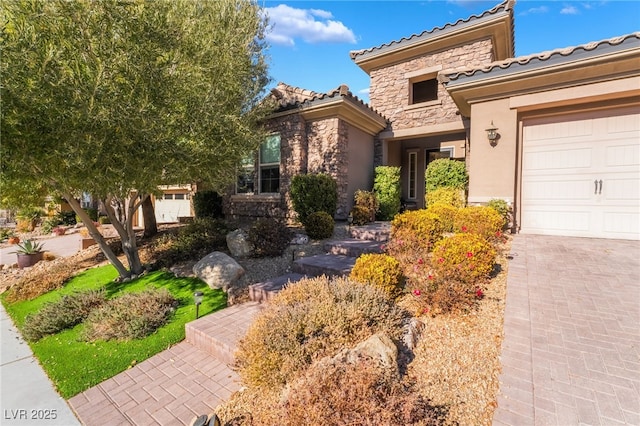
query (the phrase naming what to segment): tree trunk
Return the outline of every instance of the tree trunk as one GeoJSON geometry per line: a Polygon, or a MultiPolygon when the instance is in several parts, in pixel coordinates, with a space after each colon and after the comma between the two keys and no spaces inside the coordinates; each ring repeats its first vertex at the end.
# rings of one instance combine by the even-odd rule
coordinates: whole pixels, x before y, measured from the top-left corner
{"type": "Polygon", "coordinates": [[[144,269],[140,260],[136,243],[136,235],[132,225],[134,211],[139,205],[136,201],[136,197],[131,197],[125,211],[122,201],[111,197],[109,197],[104,203],[108,215],[114,227],[121,239],[123,251],[127,259],[129,266],[128,276],[138,275],[142,273],[144,269]],[[121,218],[118,218],[112,202],[117,203],[120,207],[119,211],[121,218]],[[124,220],[123,224],[120,219],[124,220]]]}
{"type": "Polygon", "coordinates": [[[85,225],[90,235],[96,242],[107,258],[116,269],[120,277],[123,278],[130,276],[129,272],[111,249],[102,235],[98,230],[94,223],[88,215],[85,210],[82,209],[78,201],[69,193],[62,194],[74,211],[85,225]]]}
{"type": "Polygon", "coordinates": [[[158,230],[157,225],[155,214],[155,210],[149,194],[144,199],[142,203],[142,209],[144,225],[144,232],[143,236],[146,238],[149,238],[157,234],[158,230]]]}

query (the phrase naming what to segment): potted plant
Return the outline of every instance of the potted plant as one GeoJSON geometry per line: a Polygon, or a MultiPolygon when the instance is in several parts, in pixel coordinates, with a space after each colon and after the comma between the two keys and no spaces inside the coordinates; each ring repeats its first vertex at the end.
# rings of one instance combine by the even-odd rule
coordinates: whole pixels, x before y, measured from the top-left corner
{"type": "Polygon", "coordinates": [[[18,267],[23,268],[32,266],[43,259],[44,255],[42,244],[31,240],[25,240],[22,244],[18,244],[18,250],[16,250],[18,267]]]}

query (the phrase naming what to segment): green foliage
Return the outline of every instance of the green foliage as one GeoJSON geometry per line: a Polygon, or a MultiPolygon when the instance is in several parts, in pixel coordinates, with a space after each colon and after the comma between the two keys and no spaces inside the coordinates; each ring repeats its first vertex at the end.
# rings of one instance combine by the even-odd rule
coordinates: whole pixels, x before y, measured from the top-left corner
{"type": "Polygon", "coordinates": [[[349,277],[353,281],[376,286],[382,289],[391,297],[396,298],[401,294],[404,286],[404,279],[400,264],[396,259],[389,255],[371,253],[373,254],[364,254],[358,257],[349,277]]]}
{"type": "Polygon", "coordinates": [[[44,212],[42,208],[36,207],[28,207],[19,210],[16,215],[16,219],[31,221],[38,221],[42,216],[44,212]]]}
{"type": "Polygon", "coordinates": [[[354,225],[363,225],[375,221],[376,213],[380,207],[375,192],[371,191],[357,190],[354,195],[354,206],[351,212],[354,225]]]}
{"type": "Polygon", "coordinates": [[[98,223],[102,225],[105,224],[109,224],[111,223],[109,218],[107,217],[109,216],[99,216],[98,221],[98,223]]]}
{"type": "Polygon", "coordinates": [[[188,260],[201,257],[215,250],[226,248],[226,235],[229,230],[225,222],[219,219],[204,218],[200,219],[196,218],[193,222],[180,229],[177,235],[170,234],[166,234],[158,238],[154,243],[154,249],[156,256],[156,266],[161,267],[167,267],[181,261],[188,260]]]}
{"type": "Polygon", "coordinates": [[[470,206],[458,210],[454,223],[454,231],[457,232],[477,234],[488,240],[493,240],[501,236],[501,232],[504,226],[504,219],[495,209],[485,206],[470,206]]]}
{"type": "Polygon", "coordinates": [[[441,187],[450,187],[462,190],[466,190],[468,182],[468,175],[465,164],[466,163],[446,158],[442,158],[430,162],[426,170],[425,178],[426,182],[426,191],[427,193],[441,187]]]}
{"type": "MultiPolygon", "coordinates": [[[[97,222],[98,220],[98,213],[97,209],[93,208],[83,208],[83,209],[87,214],[92,221],[97,222]]],[[[81,223],[82,221],[78,215],[75,215],[75,219],[76,223],[81,223]]]]}
{"type": "Polygon", "coordinates": [[[404,212],[396,216],[391,224],[391,238],[388,246],[390,253],[394,255],[404,252],[410,252],[422,257],[422,253],[430,251],[434,243],[442,238],[443,226],[439,216],[433,212],[423,209],[404,212]]]}
{"type": "Polygon", "coordinates": [[[75,225],[77,222],[75,213],[72,211],[62,211],[58,213],[58,216],[61,224],[68,225],[75,225]]]}
{"type": "Polygon", "coordinates": [[[148,336],[167,323],[171,314],[176,310],[177,300],[165,289],[150,289],[139,293],[130,293],[111,299],[96,310],[92,310],[86,319],[83,340],[91,342],[99,340],[125,340],[140,339],[148,336]]]}
{"type": "Polygon", "coordinates": [[[216,191],[208,190],[196,192],[193,197],[193,205],[196,218],[202,218],[206,217],[213,218],[224,218],[222,200],[222,198],[216,191]]]}
{"type": "Polygon", "coordinates": [[[104,291],[89,290],[73,294],[65,295],[57,301],[47,303],[35,314],[30,314],[25,318],[25,322],[21,332],[27,341],[33,342],[37,341],[47,335],[57,333],[65,329],[70,328],[82,322],[95,309],[101,306],[107,300],[104,291]]]}
{"type": "Polygon", "coordinates": [[[441,203],[439,202],[428,205],[427,211],[437,215],[441,223],[443,232],[454,232],[454,224],[458,208],[446,203],[441,203]]]}
{"type": "Polygon", "coordinates": [[[506,229],[507,226],[508,228],[511,209],[509,205],[505,200],[501,199],[492,199],[488,202],[487,207],[493,208],[495,210],[502,216],[504,220],[504,224],[503,229],[506,229]]]}
{"type": "Polygon", "coordinates": [[[288,286],[281,292],[260,312],[239,344],[236,359],[241,379],[249,386],[274,390],[281,387],[303,374],[313,361],[328,356],[333,356],[342,349],[356,344],[376,333],[383,332],[393,339],[401,337],[403,313],[382,290],[373,286],[361,285],[344,278],[330,280],[327,276],[302,280],[288,286]]]}
{"type": "Polygon", "coordinates": [[[0,241],[6,240],[7,239],[15,235],[15,233],[12,228],[8,228],[2,227],[4,228],[0,228],[0,241]]]}
{"type": "Polygon", "coordinates": [[[43,247],[42,243],[39,243],[32,240],[25,240],[24,242],[17,244],[17,249],[15,252],[19,254],[32,254],[37,253],[43,251],[43,247]]]}
{"type": "MultiPolygon", "coordinates": [[[[266,23],[259,5],[252,1],[222,0],[202,2],[175,0],[152,3],[105,1],[12,1],[3,3],[2,17],[2,103],[0,127],[2,131],[0,182],[3,203],[46,193],[62,196],[77,210],[73,195],[89,192],[110,206],[119,204],[123,224],[134,241],[136,236],[131,225],[140,198],[130,195],[137,190],[143,197],[156,191],[159,185],[198,181],[216,189],[224,187],[235,180],[237,167],[243,158],[258,147],[266,134],[261,124],[273,105],[264,101],[264,91],[269,81],[266,58],[263,53],[266,23]]],[[[99,242],[123,278],[131,274],[104,243],[99,242]]],[[[141,269],[134,246],[126,251],[130,268],[137,272],[141,269]]]]}
{"type": "Polygon", "coordinates": [[[334,218],[324,211],[319,211],[310,214],[305,221],[305,231],[310,238],[316,240],[325,239],[330,237],[333,235],[335,224],[334,218]]]}
{"type": "Polygon", "coordinates": [[[466,203],[465,201],[464,190],[459,189],[450,187],[440,187],[430,191],[426,193],[427,207],[437,203],[446,204],[455,207],[459,208],[464,207],[466,203]]]}
{"type": "Polygon", "coordinates": [[[281,221],[271,218],[260,218],[251,225],[248,231],[248,241],[253,245],[254,249],[253,253],[255,257],[274,257],[281,256],[289,246],[293,235],[290,229],[281,221]]]}
{"type": "Polygon", "coordinates": [[[493,269],[497,253],[490,242],[477,234],[464,233],[445,238],[435,244],[433,251],[432,264],[433,269],[437,276],[442,279],[455,281],[469,285],[469,291],[473,291],[477,285],[488,278],[493,269]]]}
{"type": "Polygon", "coordinates": [[[296,175],[292,178],[290,191],[294,210],[298,213],[298,218],[303,225],[306,225],[307,217],[313,213],[323,211],[332,217],[336,214],[338,196],[337,185],[336,181],[329,175],[320,173],[322,174],[316,174],[296,175]]]}
{"type": "Polygon", "coordinates": [[[61,224],[60,218],[56,216],[54,217],[49,217],[42,221],[40,228],[42,234],[50,234],[57,225],[61,224]]]}
{"type": "Polygon", "coordinates": [[[400,167],[384,166],[377,166],[375,170],[374,191],[379,202],[378,218],[381,220],[391,220],[400,210],[401,204],[400,167]]]}

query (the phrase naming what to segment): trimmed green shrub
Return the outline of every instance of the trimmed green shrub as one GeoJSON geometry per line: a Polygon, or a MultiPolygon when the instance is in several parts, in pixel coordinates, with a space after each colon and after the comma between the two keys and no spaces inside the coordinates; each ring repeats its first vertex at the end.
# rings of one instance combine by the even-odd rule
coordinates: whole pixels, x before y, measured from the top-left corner
{"type": "Polygon", "coordinates": [[[271,218],[258,218],[248,230],[248,239],[255,249],[253,253],[255,257],[276,257],[282,255],[288,247],[293,236],[291,231],[285,224],[278,220],[271,218]]]}
{"type": "Polygon", "coordinates": [[[430,162],[425,172],[426,190],[427,193],[441,187],[450,187],[462,190],[466,190],[468,182],[468,175],[465,164],[466,163],[451,159],[443,158],[430,162]]]}
{"type": "Polygon", "coordinates": [[[310,214],[306,219],[304,227],[307,234],[311,239],[317,240],[329,238],[333,235],[335,224],[334,218],[324,211],[319,211],[310,214]]]}
{"type": "Polygon", "coordinates": [[[389,255],[372,253],[370,254],[364,254],[358,257],[354,266],[350,274],[349,278],[360,283],[373,285],[382,289],[391,297],[396,298],[401,294],[404,286],[404,279],[400,264],[396,259],[389,255]]]}
{"type": "Polygon", "coordinates": [[[354,210],[358,210],[356,212],[352,211],[353,219],[353,223],[356,225],[363,225],[375,221],[376,213],[379,208],[379,203],[376,195],[374,191],[357,190],[354,195],[354,210]]]}
{"type": "Polygon", "coordinates": [[[294,210],[295,210],[301,223],[305,225],[308,216],[315,212],[324,211],[333,218],[337,209],[338,193],[336,181],[330,175],[319,173],[321,174],[315,174],[297,175],[292,178],[290,191],[294,210]]]}
{"type": "Polygon", "coordinates": [[[500,236],[504,225],[504,219],[495,209],[485,206],[470,206],[458,210],[454,222],[454,232],[477,234],[488,240],[494,240],[500,236]]]}
{"type": "Polygon", "coordinates": [[[430,191],[426,193],[426,201],[428,207],[436,203],[445,204],[455,207],[459,208],[464,207],[466,203],[465,201],[464,190],[459,189],[450,187],[441,187],[430,191]]]}
{"type": "Polygon", "coordinates": [[[270,301],[253,322],[244,338],[240,341],[236,355],[236,364],[243,382],[249,386],[273,391],[282,387],[302,375],[315,360],[335,355],[345,347],[353,346],[376,333],[384,333],[393,339],[401,338],[404,313],[388,296],[384,291],[373,286],[359,284],[345,278],[330,279],[325,276],[301,280],[288,286],[270,301]]]}
{"type": "Polygon", "coordinates": [[[195,216],[197,218],[224,218],[223,209],[223,199],[216,191],[208,190],[196,192],[193,196],[193,204],[195,216]]]}
{"type": "Polygon", "coordinates": [[[26,341],[35,342],[47,335],[54,334],[65,329],[74,327],[88,317],[93,310],[98,308],[106,302],[106,297],[104,291],[86,291],[78,293],[64,296],[56,302],[50,302],[46,304],[35,314],[30,314],[25,318],[25,322],[21,331],[26,341]]]}
{"type": "Polygon", "coordinates": [[[375,170],[374,192],[379,202],[379,206],[377,218],[381,220],[391,220],[400,210],[401,204],[400,167],[384,166],[377,166],[375,170]]]}
{"type": "Polygon", "coordinates": [[[57,214],[60,220],[60,222],[64,225],[74,225],[77,223],[76,218],[75,212],[71,211],[62,211],[57,214]]]}
{"type": "Polygon", "coordinates": [[[128,340],[144,338],[166,323],[178,304],[175,298],[165,289],[151,289],[136,293],[128,293],[110,300],[99,308],[91,312],[85,321],[85,328],[82,339],[86,341],[128,340]]]}

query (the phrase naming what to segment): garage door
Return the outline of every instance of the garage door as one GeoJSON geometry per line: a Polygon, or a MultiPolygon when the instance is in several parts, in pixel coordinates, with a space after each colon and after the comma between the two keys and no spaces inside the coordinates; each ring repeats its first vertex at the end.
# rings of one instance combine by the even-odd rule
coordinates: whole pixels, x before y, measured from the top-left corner
{"type": "Polygon", "coordinates": [[[191,216],[191,209],[189,193],[165,193],[163,196],[156,199],[155,206],[156,221],[159,223],[174,223],[178,222],[180,217],[186,217],[191,216]]]}
{"type": "Polygon", "coordinates": [[[521,232],[554,235],[631,239],[640,239],[640,108],[593,112],[560,117],[533,119],[524,122],[522,178],[521,232]]]}

